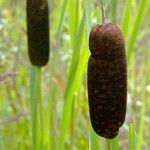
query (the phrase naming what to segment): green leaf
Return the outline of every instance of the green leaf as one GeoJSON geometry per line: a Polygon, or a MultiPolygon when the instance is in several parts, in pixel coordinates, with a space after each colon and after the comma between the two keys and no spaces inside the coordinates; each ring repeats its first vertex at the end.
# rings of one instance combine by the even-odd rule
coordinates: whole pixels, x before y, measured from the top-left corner
{"type": "Polygon", "coordinates": [[[148,7],[148,0],[143,0],[141,1],[140,2],[139,7],[137,13],[134,24],[132,30],[131,36],[128,43],[127,48],[127,55],[128,61],[130,64],[130,58],[131,60],[132,53],[136,44],[137,39],[139,31],[140,28],[143,20],[147,11],[148,7]]]}
{"type": "Polygon", "coordinates": [[[134,129],[134,125],[132,122],[129,126],[129,135],[128,146],[128,150],[135,150],[135,136],[134,129]]]}
{"type": "Polygon", "coordinates": [[[69,74],[67,85],[65,90],[64,101],[63,111],[60,126],[60,130],[59,141],[58,148],[59,150],[63,150],[64,149],[64,145],[67,133],[67,129],[69,125],[69,120],[71,112],[72,102],[73,95],[77,87],[76,84],[79,83],[75,81],[81,79],[81,76],[77,75],[78,71],[82,71],[78,69],[78,65],[80,56],[80,51],[82,43],[82,39],[84,31],[85,21],[85,11],[84,11],[81,22],[79,28],[76,40],[74,48],[74,52],[73,52],[71,64],[69,74]]]}
{"type": "Polygon", "coordinates": [[[60,32],[64,18],[67,7],[67,5],[69,1],[70,0],[63,0],[61,12],[60,14],[61,14],[59,21],[59,23],[57,33],[57,41],[60,34],[60,32]]]}
{"type": "Polygon", "coordinates": [[[131,12],[132,8],[131,10],[132,6],[132,0],[127,0],[125,7],[124,14],[122,19],[121,28],[126,42],[127,38],[128,32],[130,20],[131,12]]]}

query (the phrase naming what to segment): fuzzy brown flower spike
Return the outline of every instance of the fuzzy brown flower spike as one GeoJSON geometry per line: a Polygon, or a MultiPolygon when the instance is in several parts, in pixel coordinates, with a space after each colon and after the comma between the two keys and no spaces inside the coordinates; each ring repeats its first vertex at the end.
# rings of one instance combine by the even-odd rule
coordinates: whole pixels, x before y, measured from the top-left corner
{"type": "Polygon", "coordinates": [[[49,57],[49,30],[48,7],[48,1],[46,0],[27,0],[27,25],[28,43],[28,49],[31,63],[36,66],[40,67],[45,65],[48,61],[49,57]]]}
{"type": "Polygon", "coordinates": [[[110,23],[106,23],[106,24],[94,26],[90,34],[89,41],[89,46],[91,54],[88,65],[88,91],[90,115],[92,125],[96,133],[104,138],[111,139],[117,136],[119,129],[123,124],[125,119],[126,110],[127,92],[127,67],[125,49],[125,45],[123,37],[120,28],[116,25],[110,23]]]}

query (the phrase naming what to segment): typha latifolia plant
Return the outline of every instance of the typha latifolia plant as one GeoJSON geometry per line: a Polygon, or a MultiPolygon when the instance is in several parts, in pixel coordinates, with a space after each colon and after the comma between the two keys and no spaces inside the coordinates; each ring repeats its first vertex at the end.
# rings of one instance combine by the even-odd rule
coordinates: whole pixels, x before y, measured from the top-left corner
{"type": "Polygon", "coordinates": [[[125,44],[123,36],[121,31],[118,25],[110,23],[106,23],[103,1],[102,1],[102,17],[103,23],[101,24],[95,25],[92,29],[90,33],[89,40],[89,46],[91,54],[88,64],[88,96],[90,113],[90,117],[93,129],[99,135],[107,139],[112,139],[118,135],[119,129],[123,124],[125,120],[126,111],[127,93],[127,64],[126,59],[125,44]]]}
{"type": "Polygon", "coordinates": [[[27,21],[27,27],[28,45],[28,49],[30,60],[33,66],[31,66],[30,88],[31,102],[31,108],[32,128],[33,148],[35,150],[42,149],[46,148],[44,132],[44,119],[43,110],[42,89],[42,78],[41,67],[47,64],[48,63],[49,55],[49,13],[48,0],[28,0],[26,1],[27,21]]]}
{"type": "MultiPolygon", "coordinates": [[[[85,80],[86,80],[86,68],[88,56],[88,43],[89,33],[91,29],[91,25],[95,24],[100,21],[100,12],[99,5],[95,5],[96,0],[59,0],[55,1],[49,0],[51,7],[51,24],[52,48],[55,52],[49,64],[49,69],[42,68],[44,77],[42,91],[43,96],[44,132],[44,146],[48,140],[53,150],[59,145],[60,150],[65,149],[93,150],[108,149],[104,139],[98,136],[91,128],[88,114],[87,91],[85,80]],[[62,40],[57,44],[57,37],[62,40]],[[86,10],[83,17],[84,8],[86,10]],[[63,105],[65,106],[62,112],[63,105]]],[[[37,96],[37,87],[39,84],[39,71],[38,67],[32,67],[31,82],[32,97],[31,101],[28,100],[28,81],[29,63],[26,63],[26,58],[27,48],[24,47],[26,42],[25,40],[24,23],[25,18],[24,3],[21,1],[11,0],[1,0],[0,4],[1,8],[1,17],[0,22],[1,40],[0,63],[1,69],[0,80],[4,78],[3,72],[13,70],[18,72],[17,76],[13,78],[9,76],[5,83],[0,81],[1,86],[0,95],[0,137],[4,140],[0,140],[0,149],[17,149],[22,150],[27,149],[32,150],[32,134],[35,138],[40,136],[31,133],[31,120],[34,125],[32,128],[34,133],[38,130],[37,133],[41,132],[41,128],[39,122],[39,112],[35,114],[37,107],[39,111],[39,98],[37,96]],[[32,103],[32,110],[29,112],[29,102],[32,103]],[[3,60],[3,53],[7,58],[3,60]],[[38,126],[34,121],[38,120],[38,126]],[[32,113],[32,121],[30,118],[32,113]],[[16,53],[17,48],[19,51],[16,53]]],[[[122,31],[126,42],[126,46],[128,65],[128,109],[126,122],[121,128],[117,137],[110,141],[112,150],[126,149],[130,150],[137,149],[135,150],[150,149],[149,140],[149,117],[150,111],[149,98],[150,92],[146,89],[149,88],[150,78],[150,71],[146,70],[150,68],[149,49],[150,45],[148,41],[149,29],[149,23],[148,14],[150,0],[127,0],[123,1],[111,0],[105,0],[105,6],[108,20],[121,25],[121,31],[122,31]],[[128,129],[129,122],[133,122],[129,119],[133,117],[134,123],[132,123],[128,129]],[[117,149],[114,142],[119,141],[117,149]],[[134,126],[135,128],[135,136],[134,133],[134,126]]],[[[41,150],[51,148],[46,146],[41,150]]]]}

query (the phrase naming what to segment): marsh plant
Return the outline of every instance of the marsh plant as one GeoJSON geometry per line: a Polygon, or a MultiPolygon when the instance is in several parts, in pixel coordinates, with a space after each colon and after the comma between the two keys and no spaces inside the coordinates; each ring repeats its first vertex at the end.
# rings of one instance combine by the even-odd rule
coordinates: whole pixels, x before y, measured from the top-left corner
{"type": "MultiPolygon", "coordinates": [[[[121,150],[127,149],[132,150],[137,150],[150,149],[150,121],[149,117],[150,113],[150,103],[149,99],[150,93],[150,53],[149,51],[150,43],[148,42],[150,37],[149,28],[150,22],[149,20],[150,0],[104,0],[105,12],[105,16],[102,15],[101,4],[99,0],[43,0],[35,1],[29,0],[25,1],[15,0],[0,0],[0,30],[1,34],[0,41],[0,106],[0,149],[5,150],[33,150],[73,150],[77,149],[94,150],[104,149],[121,150]],[[109,61],[113,61],[116,57],[121,59],[116,61],[117,64],[113,66],[112,70],[103,70],[105,74],[110,73],[114,68],[118,69],[113,77],[120,76],[121,80],[118,80],[116,90],[114,86],[109,90],[105,87],[111,99],[110,107],[106,108],[100,108],[106,117],[103,121],[106,127],[112,129],[114,121],[117,125],[114,132],[106,132],[105,128],[97,135],[92,127],[90,120],[88,100],[87,69],[89,56],[90,58],[89,66],[90,72],[90,76],[94,78],[95,69],[90,66],[97,61],[93,61],[92,57],[99,61],[105,58],[110,59],[109,61]],[[99,55],[100,50],[89,47],[89,40],[90,32],[96,24],[104,23],[106,20],[107,22],[103,27],[97,26],[100,30],[104,31],[108,28],[113,30],[112,35],[108,40],[108,46],[111,47],[110,51],[103,45],[106,53],[114,57],[110,57],[104,53],[100,56],[95,56],[96,52],[99,55]],[[116,94],[122,103],[116,103],[117,115],[115,119],[108,115],[113,105],[112,91],[116,91],[116,94]],[[125,118],[126,95],[128,97],[126,114],[125,118]],[[119,42],[115,42],[111,45],[112,40],[119,40],[119,42]],[[126,74],[128,77],[128,86],[126,83],[126,74]],[[122,85],[123,91],[117,88],[122,85]],[[123,124],[119,131],[118,135],[118,128],[123,124]],[[103,138],[101,132],[105,132],[103,138]],[[122,92],[123,96],[118,94],[122,92]]],[[[91,86],[90,90],[101,90],[95,81],[91,86]]],[[[92,107],[93,100],[91,106],[94,117],[93,119],[97,118],[92,107]]],[[[108,81],[110,86],[114,83],[113,79],[108,81]]],[[[98,64],[103,64],[98,62],[97,64],[101,69],[104,67],[98,64]]],[[[95,45],[99,43],[92,41],[92,46],[95,45]]],[[[106,63],[108,69],[111,69],[111,66],[106,63]]],[[[97,124],[94,128],[98,131],[97,124]]],[[[105,78],[99,78],[101,82],[105,78]]],[[[102,119],[98,116],[99,122],[102,119]]],[[[95,33],[99,36],[99,32],[95,33]]],[[[108,33],[107,37],[112,33],[108,33]]],[[[92,92],[91,97],[93,98],[92,92]]]]}

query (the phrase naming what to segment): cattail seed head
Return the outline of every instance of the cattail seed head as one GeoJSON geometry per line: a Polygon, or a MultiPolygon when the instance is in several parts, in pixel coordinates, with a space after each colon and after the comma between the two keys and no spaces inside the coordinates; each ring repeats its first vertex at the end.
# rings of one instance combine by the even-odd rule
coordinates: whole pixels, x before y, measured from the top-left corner
{"type": "Polygon", "coordinates": [[[91,55],[89,59],[88,66],[88,94],[90,114],[91,122],[94,129],[97,134],[105,138],[110,139],[116,137],[119,131],[119,128],[123,125],[125,118],[126,111],[127,91],[127,68],[125,50],[125,45],[123,37],[120,28],[116,25],[109,23],[107,24],[94,26],[90,34],[89,40],[89,44],[91,55]]]}
{"type": "Polygon", "coordinates": [[[49,14],[48,7],[48,1],[46,0],[27,0],[27,26],[28,44],[28,49],[31,63],[36,66],[40,67],[45,65],[48,61],[49,57],[49,23],[48,12],[49,14]]]}

